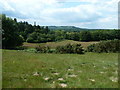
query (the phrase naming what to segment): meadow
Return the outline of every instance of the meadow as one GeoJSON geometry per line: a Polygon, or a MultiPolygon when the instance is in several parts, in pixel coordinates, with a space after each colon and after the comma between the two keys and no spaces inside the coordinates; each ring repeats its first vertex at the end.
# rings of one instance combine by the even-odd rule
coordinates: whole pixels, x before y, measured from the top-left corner
{"type": "Polygon", "coordinates": [[[3,88],[118,88],[118,62],[118,54],[116,53],[86,53],[81,55],[79,54],[47,54],[33,53],[15,50],[3,50],[3,62],[2,60],[3,68],[2,66],[3,72],[3,88]]]}

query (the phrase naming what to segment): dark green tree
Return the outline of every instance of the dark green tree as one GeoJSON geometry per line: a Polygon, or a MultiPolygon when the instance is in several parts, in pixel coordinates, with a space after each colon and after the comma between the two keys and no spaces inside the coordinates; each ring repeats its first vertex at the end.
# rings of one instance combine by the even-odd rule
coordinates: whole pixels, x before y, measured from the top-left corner
{"type": "Polygon", "coordinates": [[[2,35],[2,48],[9,48],[7,49],[16,48],[14,47],[22,45],[23,41],[23,40],[22,36],[19,35],[18,30],[17,22],[11,19],[12,18],[5,17],[7,16],[3,14],[2,17],[2,30],[3,28],[2,35]]]}
{"type": "Polygon", "coordinates": [[[81,31],[80,34],[80,41],[91,41],[92,37],[91,38],[91,33],[88,31],[81,31]]]}

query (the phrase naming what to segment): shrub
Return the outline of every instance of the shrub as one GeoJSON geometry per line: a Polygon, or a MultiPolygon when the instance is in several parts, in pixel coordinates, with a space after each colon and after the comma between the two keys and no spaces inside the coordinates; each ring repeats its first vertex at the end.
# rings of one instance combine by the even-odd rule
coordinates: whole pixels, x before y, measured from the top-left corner
{"type": "Polygon", "coordinates": [[[36,47],[36,51],[40,53],[50,53],[51,52],[50,47],[46,46],[42,46],[38,45],[40,46],[36,47]]]}
{"type": "Polygon", "coordinates": [[[87,49],[88,52],[93,52],[95,47],[95,44],[92,44],[88,46],[87,49]]]}
{"type": "Polygon", "coordinates": [[[51,49],[47,52],[50,53],[55,53],[57,51],[55,49],[51,49]]]}
{"type": "Polygon", "coordinates": [[[34,39],[32,37],[28,37],[26,41],[29,43],[33,43],[34,41],[34,39]]]}
{"type": "Polygon", "coordinates": [[[83,47],[82,49],[81,44],[75,44],[74,46],[73,44],[74,51],[72,52],[79,54],[83,54],[84,52],[83,47]]]}
{"type": "Polygon", "coordinates": [[[120,50],[120,40],[111,40],[107,41],[103,41],[99,43],[88,46],[87,49],[88,52],[98,52],[99,53],[104,52],[108,53],[109,52],[119,52],[120,50]]]}
{"type": "Polygon", "coordinates": [[[65,51],[64,46],[57,46],[56,49],[56,53],[62,53],[60,54],[65,53],[65,51]]]}
{"type": "Polygon", "coordinates": [[[36,49],[32,48],[28,49],[23,50],[23,51],[32,53],[36,53],[37,52],[36,49]]]}
{"type": "Polygon", "coordinates": [[[72,44],[68,44],[64,46],[59,46],[56,48],[56,52],[59,53],[70,53],[71,54],[72,53],[81,54],[85,53],[82,51],[84,51],[81,46],[81,44],[77,44],[71,45],[72,44]]]}

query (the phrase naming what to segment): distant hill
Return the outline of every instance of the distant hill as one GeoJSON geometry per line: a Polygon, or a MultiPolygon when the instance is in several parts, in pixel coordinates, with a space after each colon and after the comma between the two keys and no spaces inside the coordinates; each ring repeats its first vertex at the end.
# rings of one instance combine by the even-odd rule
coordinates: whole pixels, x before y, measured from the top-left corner
{"type": "Polygon", "coordinates": [[[72,31],[77,31],[88,30],[90,29],[81,28],[73,26],[49,26],[47,27],[51,30],[59,30],[72,31]]]}
{"type": "Polygon", "coordinates": [[[100,30],[114,30],[112,29],[93,29],[81,28],[73,26],[49,26],[47,27],[51,30],[59,30],[72,31],[83,31],[87,30],[91,31],[100,30]]]}

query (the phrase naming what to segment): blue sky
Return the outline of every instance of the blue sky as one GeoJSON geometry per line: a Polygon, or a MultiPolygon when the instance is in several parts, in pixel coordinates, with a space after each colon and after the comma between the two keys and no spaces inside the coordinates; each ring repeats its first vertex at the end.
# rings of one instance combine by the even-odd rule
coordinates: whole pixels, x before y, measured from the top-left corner
{"type": "Polygon", "coordinates": [[[5,14],[10,17],[19,19],[17,20],[20,21],[27,21],[32,24],[33,24],[35,20],[37,24],[46,26],[67,26],[65,25],[72,26],[76,26],[82,28],[94,28],[105,29],[118,28],[118,1],[120,0],[0,0],[0,12],[5,14]]]}

